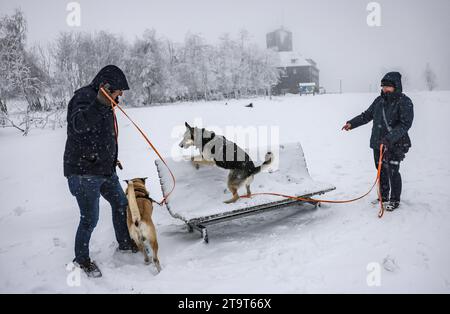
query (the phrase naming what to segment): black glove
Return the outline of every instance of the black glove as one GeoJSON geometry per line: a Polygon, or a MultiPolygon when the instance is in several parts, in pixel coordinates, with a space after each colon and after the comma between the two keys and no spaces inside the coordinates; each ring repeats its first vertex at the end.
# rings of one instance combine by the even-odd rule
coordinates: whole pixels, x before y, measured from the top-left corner
{"type": "Polygon", "coordinates": [[[390,146],[390,145],[389,141],[385,138],[382,138],[379,143],[380,145],[382,144],[385,150],[388,150],[390,146]]]}
{"type": "Polygon", "coordinates": [[[112,95],[110,89],[110,84],[106,83],[106,84],[101,83],[103,84],[100,84],[99,89],[97,96],[97,101],[102,104],[106,106],[111,106],[111,102],[104,94],[101,89],[103,88],[108,94],[112,99],[112,95]]]}

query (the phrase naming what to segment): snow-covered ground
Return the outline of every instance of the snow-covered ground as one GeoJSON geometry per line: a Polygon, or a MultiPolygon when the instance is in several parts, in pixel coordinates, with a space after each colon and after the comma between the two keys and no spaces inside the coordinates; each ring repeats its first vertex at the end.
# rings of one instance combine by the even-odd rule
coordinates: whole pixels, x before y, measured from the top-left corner
{"type": "MultiPolygon", "coordinates": [[[[103,271],[103,278],[92,280],[82,276],[79,287],[68,286],[66,265],[73,259],[74,236],[78,222],[78,209],[62,174],[62,158],[65,141],[65,130],[33,130],[28,137],[23,137],[14,129],[0,129],[0,292],[27,292],[34,293],[57,292],[72,293],[89,292],[170,293],[260,293],[357,292],[370,293],[393,292],[450,292],[450,195],[448,190],[450,142],[447,137],[450,133],[450,92],[408,93],[415,105],[415,120],[410,134],[414,145],[401,165],[404,187],[402,208],[377,219],[377,207],[370,203],[376,196],[375,191],[367,198],[351,204],[325,205],[316,210],[306,206],[299,206],[214,226],[210,232],[211,244],[205,245],[197,233],[189,233],[181,221],[173,219],[165,208],[155,207],[153,218],[158,232],[163,271],[157,276],[152,274],[151,267],[144,265],[142,255],[124,255],[116,253],[109,205],[102,199],[100,220],[92,238],[91,255],[103,271]],[[374,282],[380,285],[371,286],[366,282],[374,282]]],[[[310,97],[287,96],[273,99],[252,99],[255,108],[244,108],[251,100],[230,101],[226,107],[223,102],[183,104],[151,108],[129,109],[129,113],[145,130],[164,155],[170,155],[180,138],[173,136],[184,128],[184,121],[193,122],[201,118],[204,126],[279,126],[281,142],[301,142],[312,179],[334,184],[338,188],[324,196],[330,199],[346,199],[365,193],[375,178],[372,152],[369,148],[370,125],[345,133],[340,130],[345,121],[366,109],[377,95],[373,94],[345,94],[310,97]]],[[[152,196],[158,199],[162,196],[153,160],[155,156],[120,113],[120,158],[126,168],[118,174],[123,178],[148,176],[148,187],[152,196]]]]}

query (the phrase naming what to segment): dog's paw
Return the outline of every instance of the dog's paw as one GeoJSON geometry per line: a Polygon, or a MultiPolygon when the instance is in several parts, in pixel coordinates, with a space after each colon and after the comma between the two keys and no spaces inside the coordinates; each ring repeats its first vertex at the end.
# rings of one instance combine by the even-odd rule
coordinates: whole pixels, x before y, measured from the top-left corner
{"type": "Polygon", "coordinates": [[[224,201],[225,204],[230,204],[234,203],[239,199],[233,199],[235,198],[224,201]]]}
{"type": "Polygon", "coordinates": [[[153,263],[156,270],[158,274],[160,273],[162,269],[159,261],[158,260],[154,260],[153,263]]]}

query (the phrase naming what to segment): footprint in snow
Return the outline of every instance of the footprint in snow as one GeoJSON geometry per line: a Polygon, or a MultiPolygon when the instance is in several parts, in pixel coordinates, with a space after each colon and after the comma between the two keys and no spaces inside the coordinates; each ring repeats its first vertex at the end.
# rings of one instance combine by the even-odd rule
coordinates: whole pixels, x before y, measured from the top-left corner
{"type": "Polygon", "coordinates": [[[395,260],[395,259],[389,256],[388,256],[384,258],[383,263],[383,268],[387,271],[395,273],[396,272],[400,269],[395,260]]]}
{"type": "Polygon", "coordinates": [[[27,211],[24,207],[19,206],[17,207],[13,210],[14,214],[14,215],[19,217],[20,216],[27,211]]]}
{"type": "Polygon", "coordinates": [[[66,247],[66,243],[59,238],[55,237],[54,239],[53,237],[53,243],[55,247],[67,248],[66,247]]]}

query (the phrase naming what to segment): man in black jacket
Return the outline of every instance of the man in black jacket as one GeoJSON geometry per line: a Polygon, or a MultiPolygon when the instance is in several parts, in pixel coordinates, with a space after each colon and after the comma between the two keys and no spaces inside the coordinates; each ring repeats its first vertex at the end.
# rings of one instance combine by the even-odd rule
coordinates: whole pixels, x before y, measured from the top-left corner
{"type": "Polygon", "coordinates": [[[400,162],[404,159],[406,154],[411,146],[411,142],[408,133],[414,119],[413,106],[411,99],[402,93],[401,73],[396,72],[389,72],[383,78],[381,82],[382,89],[381,93],[367,110],[360,115],[346,122],[343,129],[347,131],[354,129],[373,120],[373,124],[370,145],[374,152],[375,164],[377,168],[380,152],[380,144],[383,144],[386,149],[382,163],[381,178],[381,195],[386,209],[392,211],[399,207],[402,187],[402,183],[401,176],[399,172],[400,162]]]}
{"type": "Polygon", "coordinates": [[[68,106],[67,119],[67,138],[64,155],[64,176],[67,177],[70,191],[76,198],[80,211],[80,221],[76,235],[75,244],[75,257],[74,262],[91,277],[100,277],[101,273],[98,267],[89,257],[89,244],[91,236],[99,217],[99,199],[101,194],[109,202],[112,208],[112,215],[116,238],[119,244],[119,250],[124,251],[134,250],[135,246],[129,235],[126,220],[126,208],[128,204],[126,196],[119,182],[115,167],[118,163],[118,146],[112,107],[107,97],[101,92],[100,87],[104,88],[109,95],[118,102],[118,97],[129,88],[125,75],[117,66],[109,65],[100,70],[91,84],[76,91],[68,106]]]}

